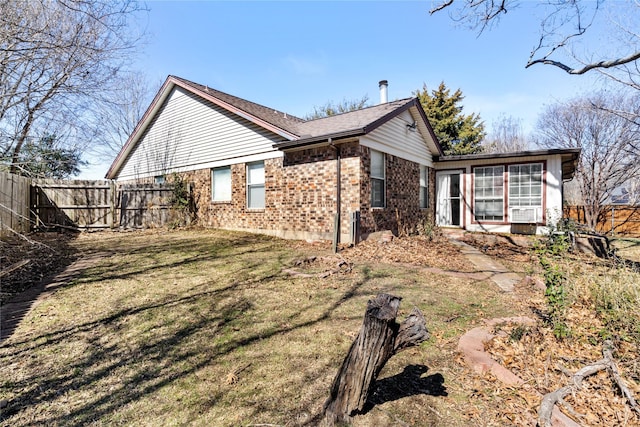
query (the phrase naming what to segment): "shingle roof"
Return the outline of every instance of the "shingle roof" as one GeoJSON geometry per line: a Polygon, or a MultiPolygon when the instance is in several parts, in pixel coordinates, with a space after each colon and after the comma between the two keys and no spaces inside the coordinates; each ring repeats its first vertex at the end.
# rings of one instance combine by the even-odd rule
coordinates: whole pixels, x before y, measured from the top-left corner
{"type": "Polygon", "coordinates": [[[170,76],[174,79],[194,90],[205,93],[239,109],[270,124],[297,136],[299,140],[343,133],[362,131],[368,126],[383,118],[388,114],[395,113],[402,107],[413,102],[413,98],[408,98],[369,107],[354,111],[306,121],[297,117],[208,87],[176,76],[170,76]]]}
{"type": "Polygon", "coordinates": [[[176,76],[170,76],[195,90],[206,93],[250,114],[264,121],[280,128],[290,133],[298,135],[296,125],[305,121],[299,118],[250,101],[208,87],[176,76]]]}
{"type": "Polygon", "coordinates": [[[299,135],[301,138],[318,136],[342,132],[359,129],[363,129],[367,126],[403,106],[413,99],[408,98],[353,111],[308,121],[298,124],[299,135]]]}
{"type": "Polygon", "coordinates": [[[418,114],[422,116],[425,128],[430,135],[435,148],[441,153],[441,149],[423,110],[416,98],[403,99],[324,118],[306,121],[297,117],[208,87],[171,74],[167,79],[113,163],[107,173],[108,179],[116,176],[124,161],[134,148],[139,137],[170,92],[172,86],[177,85],[234,113],[282,136],[286,140],[273,146],[278,149],[296,148],[331,138],[338,139],[366,134],[410,107],[417,107],[418,114]]]}

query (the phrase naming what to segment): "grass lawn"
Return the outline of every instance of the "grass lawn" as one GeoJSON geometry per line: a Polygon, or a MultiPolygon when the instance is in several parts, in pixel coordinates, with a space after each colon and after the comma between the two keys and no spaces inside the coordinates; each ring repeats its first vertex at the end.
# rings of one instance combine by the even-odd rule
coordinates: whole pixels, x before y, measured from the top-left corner
{"type": "Polygon", "coordinates": [[[640,263],[640,238],[616,238],[611,242],[616,250],[617,255],[623,258],[640,263]]]}
{"type": "MultiPolygon", "coordinates": [[[[343,255],[354,268],[324,278],[291,276],[281,271],[297,260],[313,255],[331,257],[329,246],[280,240],[264,236],[208,230],[193,231],[83,234],[71,243],[78,253],[97,259],[74,280],[39,302],[24,319],[11,337],[0,344],[0,398],[7,402],[0,416],[1,425],[201,425],[205,426],[316,425],[332,380],[361,324],[367,301],[382,291],[403,297],[399,322],[416,306],[424,313],[432,339],[393,357],[380,375],[378,400],[370,411],[354,419],[354,426],[423,425],[459,426],[487,424],[483,416],[490,404],[471,383],[471,372],[458,361],[457,338],[481,318],[518,315],[513,295],[503,294],[490,282],[426,272],[418,266],[350,259],[348,250],[343,255]],[[412,382],[420,387],[406,388],[412,382]]],[[[447,268],[447,259],[432,267],[447,268]]]]}

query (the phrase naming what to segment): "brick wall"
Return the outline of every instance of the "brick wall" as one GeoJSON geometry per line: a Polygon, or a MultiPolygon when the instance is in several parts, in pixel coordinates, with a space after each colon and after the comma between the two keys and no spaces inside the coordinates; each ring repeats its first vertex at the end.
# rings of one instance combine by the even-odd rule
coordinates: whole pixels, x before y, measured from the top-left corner
{"type": "MultiPolygon", "coordinates": [[[[201,225],[217,228],[236,229],[259,232],[290,238],[319,239],[332,239],[337,201],[336,164],[337,153],[334,147],[320,147],[287,153],[281,158],[265,160],[265,210],[246,210],[246,164],[231,165],[232,197],[231,202],[211,202],[211,169],[206,169],[183,173],[183,177],[193,184],[197,223],[201,225]]],[[[361,231],[364,235],[376,231],[389,229],[398,234],[412,233],[424,218],[433,218],[435,201],[435,171],[430,170],[429,209],[419,209],[419,164],[386,154],[386,208],[370,208],[370,182],[368,178],[370,167],[370,150],[356,142],[340,144],[341,208],[340,234],[342,243],[349,239],[351,212],[361,211],[361,231]]]]}
{"type": "MultiPolygon", "coordinates": [[[[390,230],[397,235],[414,234],[419,224],[426,220],[432,221],[435,216],[434,204],[435,200],[435,173],[434,169],[429,169],[429,206],[425,209],[419,208],[419,187],[420,171],[419,164],[390,155],[385,154],[385,181],[386,199],[385,208],[372,208],[370,204],[371,198],[371,185],[369,179],[363,179],[361,183],[361,198],[362,202],[361,221],[361,230],[363,234],[384,230],[390,230]]],[[[361,162],[364,176],[370,176],[370,149],[362,146],[361,153],[361,162]]]]}

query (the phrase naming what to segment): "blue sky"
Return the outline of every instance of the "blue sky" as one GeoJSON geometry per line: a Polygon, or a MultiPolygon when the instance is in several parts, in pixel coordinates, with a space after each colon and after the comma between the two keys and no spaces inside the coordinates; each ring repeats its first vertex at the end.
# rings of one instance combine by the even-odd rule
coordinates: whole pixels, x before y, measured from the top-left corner
{"type": "MultiPolygon", "coordinates": [[[[523,2],[522,7],[505,16],[499,26],[480,35],[456,24],[445,11],[430,17],[428,12],[432,1],[402,1],[352,2],[330,1],[230,2],[210,1],[188,2],[151,1],[147,3],[150,10],[145,20],[149,41],[136,64],[156,84],[171,74],[298,116],[303,116],[329,101],[358,99],[367,94],[372,104],[379,100],[378,80],[389,80],[389,100],[409,97],[424,84],[432,90],[442,81],[453,90],[460,88],[466,97],[463,103],[465,113],[479,113],[489,130],[492,122],[502,114],[522,119],[525,130],[531,130],[544,106],[593,89],[594,79],[588,76],[570,76],[555,67],[540,65],[524,69],[529,53],[538,37],[539,11],[535,2],[523,2]]],[[[81,178],[101,178],[109,165],[91,165],[81,178]]]]}

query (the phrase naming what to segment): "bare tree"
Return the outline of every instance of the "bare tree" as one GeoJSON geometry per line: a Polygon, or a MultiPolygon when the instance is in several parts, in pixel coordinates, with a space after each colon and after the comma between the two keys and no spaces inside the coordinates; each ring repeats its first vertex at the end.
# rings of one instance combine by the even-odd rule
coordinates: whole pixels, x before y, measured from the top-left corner
{"type": "Polygon", "coordinates": [[[321,106],[314,106],[314,110],[303,118],[306,120],[312,120],[363,109],[370,105],[368,95],[364,95],[362,98],[350,100],[344,99],[339,103],[334,103],[333,101],[329,101],[321,106]]]}
{"type": "Polygon", "coordinates": [[[529,149],[529,144],[525,136],[522,124],[522,120],[511,116],[502,115],[492,123],[492,130],[483,142],[483,152],[490,153],[503,153],[523,151],[529,149]]]}
{"type": "Polygon", "coordinates": [[[27,139],[36,140],[44,135],[56,135],[66,149],[82,150],[89,144],[97,140],[101,132],[98,121],[89,119],[93,106],[108,98],[109,94],[117,90],[120,77],[134,54],[141,37],[133,32],[131,23],[142,9],[137,2],[128,0],[42,0],[36,1],[6,0],[0,3],[0,133],[0,159],[9,164],[10,171],[17,172],[16,165],[27,139]]]}
{"type": "Polygon", "coordinates": [[[640,177],[640,152],[639,148],[640,126],[610,111],[622,107],[627,111],[633,111],[640,114],[640,105],[637,97],[629,97],[622,94],[598,93],[576,98],[572,100],[549,106],[540,116],[537,126],[536,138],[539,145],[550,148],[569,147],[580,147],[582,151],[575,178],[584,207],[587,225],[595,229],[599,217],[604,211],[605,204],[609,202],[615,190],[622,188],[629,182],[640,177]]]}
{"type": "MultiPolygon", "coordinates": [[[[640,2],[611,2],[604,6],[604,0],[579,0],[567,1],[547,0],[535,3],[537,10],[542,10],[539,39],[535,42],[525,67],[541,64],[555,66],[570,74],[583,74],[593,70],[598,70],[615,80],[638,89],[640,73],[637,62],[640,57],[640,35],[637,30],[640,13],[640,2]],[[591,33],[604,28],[603,34],[611,40],[607,49],[582,50],[581,39],[587,32],[591,33]]],[[[522,4],[516,0],[445,0],[437,2],[431,10],[430,15],[447,9],[454,20],[467,25],[480,33],[498,24],[501,18],[522,4]]]]}
{"type": "Polygon", "coordinates": [[[100,143],[96,148],[97,153],[111,157],[118,154],[134,130],[150,103],[154,93],[158,91],[162,82],[153,85],[149,85],[149,79],[144,73],[133,71],[123,75],[120,82],[120,90],[109,93],[107,98],[100,104],[96,104],[94,116],[102,130],[100,143]]]}

